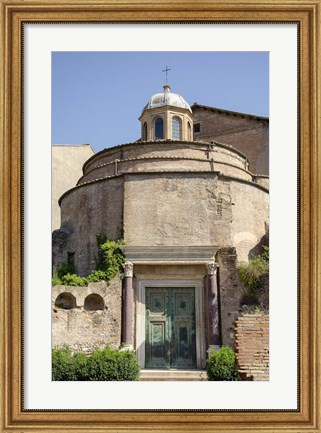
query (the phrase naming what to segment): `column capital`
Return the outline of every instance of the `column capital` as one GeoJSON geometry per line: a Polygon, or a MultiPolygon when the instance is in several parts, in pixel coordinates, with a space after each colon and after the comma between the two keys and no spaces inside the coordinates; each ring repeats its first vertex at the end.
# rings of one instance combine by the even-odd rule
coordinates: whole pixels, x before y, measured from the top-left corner
{"type": "Polygon", "coordinates": [[[206,263],[207,273],[209,275],[215,275],[217,271],[217,267],[218,267],[216,262],[215,261],[211,261],[206,263]]]}
{"type": "Polygon", "coordinates": [[[125,277],[133,277],[133,263],[129,261],[125,261],[123,265],[122,265],[124,269],[125,277]]]}

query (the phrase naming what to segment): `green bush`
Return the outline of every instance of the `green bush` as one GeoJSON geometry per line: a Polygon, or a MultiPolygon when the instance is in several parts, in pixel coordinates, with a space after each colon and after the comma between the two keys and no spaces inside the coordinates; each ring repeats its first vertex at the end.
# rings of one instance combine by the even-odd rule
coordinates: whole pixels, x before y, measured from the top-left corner
{"type": "Polygon", "coordinates": [[[66,347],[62,349],[55,348],[52,352],[52,380],[57,381],[133,381],[139,380],[139,376],[140,368],[134,352],[130,351],[118,351],[107,347],[101,350],[97,349],[92,355],[86,355],[79,352],[72,354],[70,348],[66,347]]]}
{"type": "Polygon", "coordinates": [[[236,381],[240,380],[239,374],[237,370],[234,351],[230,347],[226,346],[222,346],[220,350],[216,352],[212,352],[207,362],[207,373],[209,381],[236,381]]]}
{"type": "Polygon", "coordinates": [[[52,354],[52,380],[57,381],[70,381],[77,380],[75,370],[75,364],[72,355],[71,350],[67,347],[61,349],[53,349],[52,354]]]}
{"type": "Polygon", "coordinates": [[[134,381],[139,380],[139,376],[140,368],[134,352],[130,351],[116,351],[107,347],[102,350],[96,350],[90,357],[88,361],[88,380],[103,381],[134,381]]]}
{"type": "Polygon", "coordinates": [[[87,284],[89,283],[103,281],[103,280],[107,280],[107,276],[105,272],[100,270],[96,270],[94,271],[86,277],[87,284]]]}
{"type": "Polygon", "coordinates": [[[88,380],[88,355],[84,355],[86,354],[80,352],[76,352],[73,356],[72,358],[74,366],[74,373],[75,379],[72,380],[80,381],[84,381],[88,380]]]}
{"type": "Polygon", "coordinates": [[[239,263],[238,267],[240,280],[242,281],[246,288],[249,294],[255,294],[261,283],[261,278],[269,273],[269,249],[266,245],[263,248],[263,254],[253,257],[248,263],[244,262],[239,263]]]}
{"type": "Polygon", "coordinates": [[[73,286],[84,286],[88,285],[88,282],[86,277],[81,277],[75,274],[71,274],[69,273],[61,277],[61,283],[62,285],[73,286]]]}

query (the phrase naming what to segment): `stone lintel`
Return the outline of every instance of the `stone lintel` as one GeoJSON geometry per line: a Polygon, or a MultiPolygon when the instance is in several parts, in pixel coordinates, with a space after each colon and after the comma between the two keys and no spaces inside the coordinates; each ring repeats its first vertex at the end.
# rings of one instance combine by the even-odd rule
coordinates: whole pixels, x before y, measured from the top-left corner
{"type": "Polygon", "coordinates": [[[215,256],[220,247],[216,246],[141,246],[135,246],[123,245],[120,247],[126,256],[126,259],[135,264],[145,265],[149,264],[166,265],[182,265],[205,264],[215,261],[215,256]]]}

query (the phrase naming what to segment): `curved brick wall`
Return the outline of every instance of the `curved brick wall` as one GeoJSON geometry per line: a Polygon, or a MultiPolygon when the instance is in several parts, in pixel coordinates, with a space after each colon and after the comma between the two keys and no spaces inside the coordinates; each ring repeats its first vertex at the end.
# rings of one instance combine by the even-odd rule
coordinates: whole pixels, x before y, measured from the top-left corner
{"type": "Polygon", "coordinates": [[[95,268],[95,258],[97,254],[96,235],[102,233],[111,239],[124,238],[126,244],[139,246],[150,245],[217,245],[221,247],[236,247],[239,260],[247,260],[249,252],[260,240],[265,233],[268,222],[268,191],[246,170],[247,160],[242,154],[226,146],[211,146],[206,144],[190,142],[161,141],[148,143],[137,143],[104,150],[91,158],[84,166],[84,176],[79,180],[78,185],[63,195],[60,201],[62,214],[62,228],[67,231],[62,247],[55,241],[53,250],[54,266],[66,260],[67,251],[74,253],[77,272],[84,276],[95,268]]]}
{"type": "MultiPolygon", "coordinates": [[[[167,140],[165,141],[132,143],[104,150],[96,154],[85,163],[84,168],[84,176],[80,179],[78,183],[83,183],[89,180],[115,174],[115,161],[118,160],[118,167],[119,173],[125,172],[129,169],[148,170],[146,163],[150,161],[164,170],[171,159],[181,163],[181,169],[193,169],[195,161],[195,169],[208,170],[212,170],[209,165],[212,158],[215,164],[221,163],[225,165],[225,170],[229,167],[240,168],[240,176],[244,176],[248,166],[246,157],[241,153],[230,146],[218,145],[209,145],[208,143],[190,142],[182,142],[167,140]],[[200,162],[203,162],[202,166],[196,165],[200,162]]],[[[251,178],[250,173],[247,174],[251,178]]]]}

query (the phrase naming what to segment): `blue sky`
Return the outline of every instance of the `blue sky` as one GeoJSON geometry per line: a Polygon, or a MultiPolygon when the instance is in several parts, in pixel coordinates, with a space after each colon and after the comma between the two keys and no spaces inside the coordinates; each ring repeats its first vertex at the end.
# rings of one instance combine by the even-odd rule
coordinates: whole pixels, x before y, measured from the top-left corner
{"type": "Polygon", "coordinates": [[[168,74],[168,81],[172,92],[181,94],[191,106],[194,103],[269,117],[269,54],[265,52],[53,52],[52,57],[52,144],[79,144],[90,143],[96,152],[104,148],[137,140],[140,136],[140,123],[138,119],[144,106],[152,95],[162,91],[162,87],[165,83],[165,75],[162,71],[167,66],[172,69],[168,74]]]}

